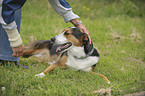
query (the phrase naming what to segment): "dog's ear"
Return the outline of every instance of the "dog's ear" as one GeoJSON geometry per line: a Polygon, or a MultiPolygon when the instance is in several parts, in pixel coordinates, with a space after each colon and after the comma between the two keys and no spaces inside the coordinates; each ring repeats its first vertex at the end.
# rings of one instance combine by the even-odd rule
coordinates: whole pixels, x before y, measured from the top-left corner
{"type": "Polygon", "coordinates": [[[86,33],[82,33],[80,40],[80,41],[82,45],[83,47],[83,45],[87,45],[89,43],[89,39],[87,34],[86,33]]]}

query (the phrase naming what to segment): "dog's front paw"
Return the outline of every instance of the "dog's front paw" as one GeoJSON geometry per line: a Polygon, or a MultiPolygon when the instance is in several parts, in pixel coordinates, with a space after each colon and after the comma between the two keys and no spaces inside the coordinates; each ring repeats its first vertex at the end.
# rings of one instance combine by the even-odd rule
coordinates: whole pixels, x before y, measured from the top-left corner
{"type": "Polygon", "coordinates": [[[36,76],[34,77],[43,78],[45,76],[46,76],[43,72],[39,74],[34,75],[36,76]]]}

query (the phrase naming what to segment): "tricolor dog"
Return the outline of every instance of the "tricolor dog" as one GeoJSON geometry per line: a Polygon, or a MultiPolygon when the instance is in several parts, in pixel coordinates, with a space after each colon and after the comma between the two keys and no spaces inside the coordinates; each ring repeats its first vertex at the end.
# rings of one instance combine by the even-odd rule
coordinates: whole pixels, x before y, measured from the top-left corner
{"type": "Polygon", "coordinates": [[[110,82],[104,75],[97,73],[93,72],[93,71],[96,66],[97,61],[98,63],[99,57],[99,53],[97,49],[93,47],[93,43],[90,44],[89,41],[88,35],[81,30],[80,28],[76,27],[72,27],[65,29],[62,33],[51,38],[51,40],[43,40],[31,42],[24,46],[24,52],[23,56],[33,56],[40,57],[41,59],[41,61],[46,61],[50,63],[50,66],[44,70],[44,72],[39,73],[41,74],[37,74],[34,76],[40,77],[44,77],[44,76],[55,68],[59,67],[62,68],[71,67],[71,68],[76,70],[80,70],[92,73],[103,77],[103,79],[110,83],[110,82]]]}

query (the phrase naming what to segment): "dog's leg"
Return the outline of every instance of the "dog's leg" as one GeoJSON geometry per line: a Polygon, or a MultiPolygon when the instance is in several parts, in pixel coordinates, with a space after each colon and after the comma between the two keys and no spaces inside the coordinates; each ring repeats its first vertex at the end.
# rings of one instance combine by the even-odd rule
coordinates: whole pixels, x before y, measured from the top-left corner
{"type": "Polygon", "coordinates": [[[66,68],[68,67],[64,64],[57,64],[55,63],[51,65],[46,69],[45,70],[45,71],[39,74],[36,74],[35,77],[37,77],[42,78],[42,77],[46,76],[46,74],[53,70],[53,69],[58,67],[59,68],[66,68]]]}
{"type": "Polygon", "coordinates": [[[109,85],[110,83],[110,82],[107,78],[107,77],[101,74],[93,72],[94,71],[90,71],[90,73],[103,77],[104,80],[108,82],[109,85]]]}
{"type": "Polygon", "coordinates": [[[37,77],[41,78],[45,76],[46,76],[47,72],[48,73],[58,66],[58,65],[54,63],[55,64],[50,65],[46,70],[45,68],[45,71],[39,74],[36,74],[35,77],[37,77]]]}
{"type": "Polygon", "coordinates": [[[65,64],[67,57],[68,56],[63,56],[61,59],[61,54],[60,54],[57,59],[57,62],[52,64],[53,65],[51,65],[46,69],[45,70],[45,71],[39,74],[37,74],[34,76],[42,78],[43,77],[48,73],[53,70],[53,69],[57,67],[60,68],[67,68],[66,64],[65,64]]]}
{"type": "Polygon", "coordinates": [[[29,56],[33,55],[33,53],[37,50],[33,49],[24,49],[23,54],[23,56],[29,56]]]}
{"type": "Polygon", "coordinates": [[[54,63],[54,64],[51,65],[46,69],[45,70],[43,73],[46,75],[48,73],[58,66],[58,65],[54,63]]]}

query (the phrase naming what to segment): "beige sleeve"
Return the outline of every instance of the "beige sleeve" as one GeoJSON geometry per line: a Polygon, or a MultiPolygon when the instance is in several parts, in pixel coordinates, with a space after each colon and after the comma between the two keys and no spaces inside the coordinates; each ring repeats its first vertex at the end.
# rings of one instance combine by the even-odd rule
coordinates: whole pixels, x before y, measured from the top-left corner
{"type": "Polygon", "coordinates": [[[10,46],[13,47],[17,47],[21,45],[22,45],[22,41],[19,33],[17,29],[17,28],[13,29],[5,29],[6,32],[8,36],[10,42],[10,46]]]}

